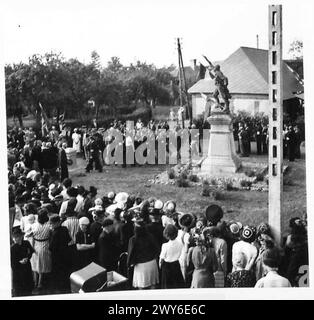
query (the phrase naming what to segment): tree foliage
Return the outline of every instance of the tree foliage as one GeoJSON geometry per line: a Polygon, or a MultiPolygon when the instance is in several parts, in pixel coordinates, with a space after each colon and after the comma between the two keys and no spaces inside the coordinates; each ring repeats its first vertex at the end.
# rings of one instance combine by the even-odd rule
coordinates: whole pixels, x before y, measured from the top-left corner
{"type": "Polygon", "coordinates": [[[29,113],[37,116],[37,120],[40,121],[40,113],[39,102],[43,106],[48,116],[51,117],[65,112],[67,117],[76,117],[82,120],[92,114],[97,117],[100,110],[107,110],[111,115],[115,115],[122,108],[128,109],[132,105],[137,106],[137,104],[154,106],[158,103],[163,104],[171,104],[173,94],[171,68],[157,68],[152,64],[139,61],[128,66],[123,65],[118,57],[112,57],[105,68],[101,66],[99,54],[95,50],[91,54],[91,62],[86,64],[76,59],[67,60],[59,53],[47,53],[43,55],[32,55],[27,63],[14,64],[5,66],[7,110],[9,116],[13,115],[18,117],[22,126],[22,115],[29,113]],[[95,110],[92,109],[88,103],[89,99],[95,101],[95,110]]]}
{"type": "Polygon", "coordinates": [[[292,57],[293,59],[298,60],[302,60],[303,58],[303,41],[296,39],[290,44],[289,53],[292,57]]]}

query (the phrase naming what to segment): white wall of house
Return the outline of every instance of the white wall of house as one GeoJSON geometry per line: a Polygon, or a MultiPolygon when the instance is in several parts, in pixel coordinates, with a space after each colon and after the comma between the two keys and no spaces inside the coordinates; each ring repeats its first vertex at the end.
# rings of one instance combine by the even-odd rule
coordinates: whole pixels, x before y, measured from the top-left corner
{"type": "MultiPolygon", "coordinates": [[[[242,95],[240,96],[235,96],[231,99],[230,104],[230,109],[232,112],[245,111],[253,115],[257,113],[262,112],[268,114],[269,107],[268,98],[267,96],[248,96],[242,95]]],[[[196,118],[203,114],[205,110],[206,100],[199,94],[192,94],[192,112],[193,118],[196,118]]]]}
{"type": "Polygon", "coordinates": [[[269,104],[268,99],[253,98],[247,99],[236,98],[232,100],[231,109],[235,113],[239,111],[245,111],[253,115],[257,113],[263,112],[263,113],[267,114],[269,109],[269,104]]]}

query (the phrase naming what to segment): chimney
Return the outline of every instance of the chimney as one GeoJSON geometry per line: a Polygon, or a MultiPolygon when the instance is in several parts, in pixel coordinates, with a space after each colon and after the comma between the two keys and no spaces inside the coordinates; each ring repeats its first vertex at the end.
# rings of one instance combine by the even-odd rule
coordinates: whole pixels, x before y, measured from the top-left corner
{"type": "Polygon", "coordinates": [[[259,36],[257,33],[256,37],[257,45],[257,49],[259,49],[259,36]]]}
{"type": "Polygon", "coordinates": [[[190,59],[190,64],[191,68],[195,71],[196,69],[196,62],[197,60],[196,59],[192,59],[191,61],[190,59]]]}

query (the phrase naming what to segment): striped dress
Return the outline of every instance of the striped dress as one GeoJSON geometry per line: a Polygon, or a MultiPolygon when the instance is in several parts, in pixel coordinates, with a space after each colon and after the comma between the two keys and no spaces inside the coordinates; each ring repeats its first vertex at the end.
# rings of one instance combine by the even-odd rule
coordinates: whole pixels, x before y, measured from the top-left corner
{"type": "Polygon", "coordinates": [[[38,273],[47,273],[51,272],[51,253],[49,249],[49,245],[50,233],[49,223],[47,222],[43,224],[37,222],[32,225],[32,227],[35,253],[32,256],[31,260],[32,270],[38,273]]]}

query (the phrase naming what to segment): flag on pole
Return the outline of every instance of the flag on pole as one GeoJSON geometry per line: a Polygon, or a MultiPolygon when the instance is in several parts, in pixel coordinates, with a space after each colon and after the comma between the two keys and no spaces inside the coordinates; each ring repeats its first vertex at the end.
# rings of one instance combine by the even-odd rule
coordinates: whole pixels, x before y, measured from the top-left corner
{"type": "Polygon", "coordinates": [[[48,118],[40,102],[39,101],[39,106],[41,110],[41,122],[42,136],[44,136],[48,134],[49,130],[48,128],[49,122],[48,118]]]}
{"type": "Polygon", "coordinates": [[[65,120],[65,111],[64,113],[59,115],[59,127],[60,131],[63,131],[66,125],[65,120]]]}

